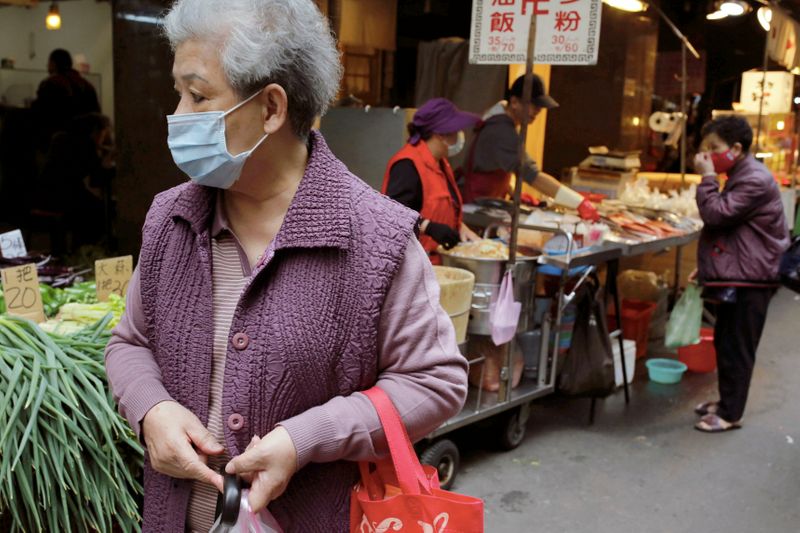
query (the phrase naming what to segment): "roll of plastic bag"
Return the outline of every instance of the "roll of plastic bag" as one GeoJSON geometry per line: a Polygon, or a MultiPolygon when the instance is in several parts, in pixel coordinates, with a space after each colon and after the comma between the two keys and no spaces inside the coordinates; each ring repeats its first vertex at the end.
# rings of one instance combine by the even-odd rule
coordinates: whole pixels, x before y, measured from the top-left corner
{"type": "Polygon", "coordinates": [[[252,512],[248,498],[249,490],[242,488],[241,479],[236,476],[225,475],[222,505],[222,512],[208,533],[284,533],[278,523],[268,510],[264,509],[257,513],[252,512]]]}

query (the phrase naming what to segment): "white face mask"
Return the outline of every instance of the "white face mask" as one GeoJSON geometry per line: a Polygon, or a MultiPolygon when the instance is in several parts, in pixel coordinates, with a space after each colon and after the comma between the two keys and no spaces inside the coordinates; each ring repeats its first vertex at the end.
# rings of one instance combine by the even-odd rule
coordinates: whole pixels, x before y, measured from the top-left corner
{"type": "Polygon", "coordinates": [[[225,123],[224,118],[255,98],[262,91],[259,91],[227,111],[217,111],[168,115],[168,145],[176,165],[197,184],[224,189],[231,187],[239,178],[246,160],[264,141],[269,135],[265,134],[251,149],[236,155],[231,155],[226,146],[225,123]]]}
{"type": "Polygon", "coordinates": [[[458,154],[462,151],[465,145],[465,135],[463,131],[459,131],[457,137],[457,141],[452,145],[448,145],[448,157],[453,157],[458,154]]]}

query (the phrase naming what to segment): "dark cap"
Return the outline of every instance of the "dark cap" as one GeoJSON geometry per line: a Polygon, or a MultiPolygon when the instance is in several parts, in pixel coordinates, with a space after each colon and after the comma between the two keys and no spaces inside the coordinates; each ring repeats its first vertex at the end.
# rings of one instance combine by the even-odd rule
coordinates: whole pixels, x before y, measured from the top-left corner
{"type": "Polygon", "coordinates": [[[416,112],[411,122],[416,131],[408,141],[415,146],[423,135],[432,133],[443,134],[448,134],[472,128],[481,119],[478,115],[460,110],[450,101],[444,98],[433,98],[422,105],[416,112]]]}
{"type": "MultiPolygon", "coordinates": [[[[543,81],[540,76],[534,74],[532,80],[531,103],[536,106],[546,109],[551,109],[559,107],[559,103],[546,93],[543,81]]],[[[506,98],[509,99],[512,95],[522,100],[524,81],[524,75],[517,78],[512,85],[507,91],[506,98]]]]}

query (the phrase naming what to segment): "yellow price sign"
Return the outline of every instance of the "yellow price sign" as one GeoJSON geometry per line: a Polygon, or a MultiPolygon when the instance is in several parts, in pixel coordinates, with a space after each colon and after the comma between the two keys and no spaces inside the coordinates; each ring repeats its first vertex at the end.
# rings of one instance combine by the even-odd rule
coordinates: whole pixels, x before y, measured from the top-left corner
{"type": "Polygon", "coordinates": [[[98,301],[107,301],[110,294],[116,294],[122,297],[126,295],[129,282],[132,276],[133,268],[133,259],[131,255],[126,256],[97,260],[95,264],[96,289],[98,301]]]}
{"type": "Polygon", "coordinates": [[[7,313],[13,315],[27,318],[35,322],[40,323],[45,321],[44,309],[40,290],[36,265],[32,263],[0,270],[7,313]]]}

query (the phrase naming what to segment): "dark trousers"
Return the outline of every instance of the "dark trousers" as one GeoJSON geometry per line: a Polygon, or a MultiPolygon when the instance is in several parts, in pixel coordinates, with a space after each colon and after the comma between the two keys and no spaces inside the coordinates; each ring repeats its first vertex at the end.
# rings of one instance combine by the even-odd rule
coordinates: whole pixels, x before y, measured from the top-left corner
{"type": "Polygon", "coordinates": [[[748,394],[756,353],[766,320],[768,305],[776,290],[767,288],[737,288],[736,303],[720,303],[718,307],[714,340],[717,356],[717,360],[720,400],[718,415],[726,421],[735,422],[742,418],[748,394]]]}

